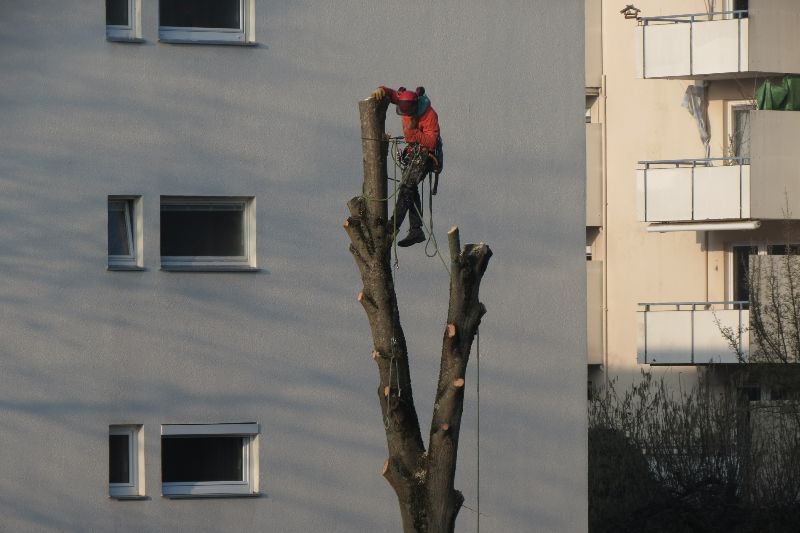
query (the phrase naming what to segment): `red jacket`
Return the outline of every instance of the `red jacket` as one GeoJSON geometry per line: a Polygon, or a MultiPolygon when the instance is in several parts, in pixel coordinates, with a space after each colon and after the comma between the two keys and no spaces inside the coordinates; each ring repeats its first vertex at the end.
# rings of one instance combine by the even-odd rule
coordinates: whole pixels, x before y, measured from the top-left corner
{"type": "MultiPolygon", "coordinates": [[[[412,117],[402,115],[403,131],[406,142],[411,143],[418,143],[431,152],[435,152],[437,141],[440,134],[440,129],[438,121],[438,116],[432,106],[428,106],[428,108],[421,116],[417,117],[417,123],[416,127],[412,127],[412,117]]],[[[387,87],[383,87],[384,90],[391,103],[397,104],[398,100],[395,91],[387,87]]]]}

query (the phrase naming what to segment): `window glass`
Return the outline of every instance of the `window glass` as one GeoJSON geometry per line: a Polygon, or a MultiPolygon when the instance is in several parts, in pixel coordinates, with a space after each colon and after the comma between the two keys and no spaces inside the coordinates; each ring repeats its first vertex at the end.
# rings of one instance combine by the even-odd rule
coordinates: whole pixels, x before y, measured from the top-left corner
{"type": "Polygon", "coordinates": [[[198,436],[196,437],[162,437],[162,482],[200,482],[223,481],[244,481],[243,451],[246,437],[238,436],[198,436]]]}
{"type": "Polygon", "coordinates": [[[800,255],[800,245],[796,244],[792,244],[788,245],[783,244],[781,245],[772,245],[768,246],[768,255],[800,255]]]}
{"type": "Polygon", "coordinates": [[[199,257],[205,256],[220,257],[245,257],[245,227],[243,203],[189,203],[185,204],[173,203],[161,203],[161,255],[172,257],[188,256],[199,257]]]}
{"type": "Polygon", "coordinates": [[[130,470],[130,439],[128,434],[109,434],[109,483],[131,483],[130,470]]]}
{"type": "Polygon", "coordinates": [[[734,157],[750,157],[750,112],[751,110],[749,106],[743,107],[735,107],[732,112],[733,118],[732,149],[734,157]]]}
{"type": "Polygon", "coordinates": [[[106,0],[106,25],[123,26],[129,26],[129,0],[106,0]]]}
{"type": "Polygon", "coordinates": [[[733,254],[733,299],[736,301],[749,301],[749,292],[748,281],[750,256],[757,255],[758,251],[757,247],[753,246],[734,246],[732,250],[733,254]]]}
{"type": "Polygon", "coordinates": [[[168,27],[203,28],[216,28],[239,29],[241,25],[240,0],[159,0],[160,25],[168,27]]]}
{"type": "Polygon", "coordinates": [[[129,256],[133,255],[132,249],[133,245],[132,235],[133,237],[131,214],[131,202],[126,200],[108,200],[108,254],[114,256],[129,256]]]}
{"type": "Polygon", "coordinates": [[[740,399],[743,401],[756,402],[761,400],[761,388],[757,385],[746,385],[738,389],[740,399]]]}

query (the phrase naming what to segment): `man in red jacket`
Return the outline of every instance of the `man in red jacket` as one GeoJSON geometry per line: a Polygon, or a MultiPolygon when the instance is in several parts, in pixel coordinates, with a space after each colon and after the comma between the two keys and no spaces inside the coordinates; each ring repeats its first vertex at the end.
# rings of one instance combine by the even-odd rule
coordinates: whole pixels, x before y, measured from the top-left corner
{"type": "Polygon", "coordinates": [[[372,98],[379,100],[388,97],[391,103],[396,105],[397,113],[402,116],[403,132],[411,154],[418,153],[419,157],[412,157],[408,167],[404,170],[396,200],[395,213],[388,225],[390,231],[399,228],[410,210],[409,220],[410,226],[408,235],[398,242],[398,246],[405,247],[425,241],[425,235],[422,229],[421,206],[418,185],[433,168],[434,164],[432,157],[435,152],[440,133],[437,114],[431,106],[424,88],[420,87],[415,91],[410,91],[402,87],[396,91],[387,87],[382,86],[373,92],[372,98]]]}

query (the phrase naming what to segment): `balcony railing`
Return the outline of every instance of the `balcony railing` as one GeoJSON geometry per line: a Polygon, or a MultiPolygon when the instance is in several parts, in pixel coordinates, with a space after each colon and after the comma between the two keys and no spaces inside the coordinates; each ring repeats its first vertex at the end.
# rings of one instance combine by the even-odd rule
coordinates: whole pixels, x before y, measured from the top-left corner
{"type": "Polygon", "coordinates": [[[712,302],[675,302],[641,303],[638,314],[637,359],[639,363],[655,365],[698,365],[714,363],[740,363],[737,351],[746,357],[749,352],[749,313],[747,301],[716,301],[712,302]],[[737,350],[730,345],[731,340],[723,333],[724,329],[733,332],[737,350]]]}
{"type": "Polygon", "coordinates": [[[741,220],[750,218],[750,157],[726,157],[720,158],[645,161],[639,161],[640,168],[637,172],[637,192],[639,221],[647,222],[699,221],[712,220],[741,220]]]}
{"type": "Polygon", "coordinates": [[[700,77],[724,74],[736,74],[749,72],[749,38],[750,28],[747,10],[717,12],[640,18],[636,31],[637,53],[637,76],[641,78],[700,77]]]}

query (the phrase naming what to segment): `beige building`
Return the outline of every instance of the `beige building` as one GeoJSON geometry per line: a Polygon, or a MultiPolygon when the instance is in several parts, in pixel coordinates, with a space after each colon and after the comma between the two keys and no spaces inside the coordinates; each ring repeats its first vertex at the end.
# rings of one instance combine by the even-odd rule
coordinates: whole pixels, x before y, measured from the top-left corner
{"type": "Polygon", "coordinates": [[[749,354],[747,290],[743,282],[749,255],[779,254],[800,230],[800,154],[793,137],[800,131],[800,113],[755,110],[755,92],[765,79],[780,80],[784,74],[799,73],[800,4],[792,0],[641,0],[626,10],[623,3],[586,0],[587,302],[589,381],[596,386],[609,378],[635,375],[642,368],[656,368],[685,379],[710,362],[738,365],[740,361],[720,332],[720,325],[742,331],[741,352],[749,354]]]}

